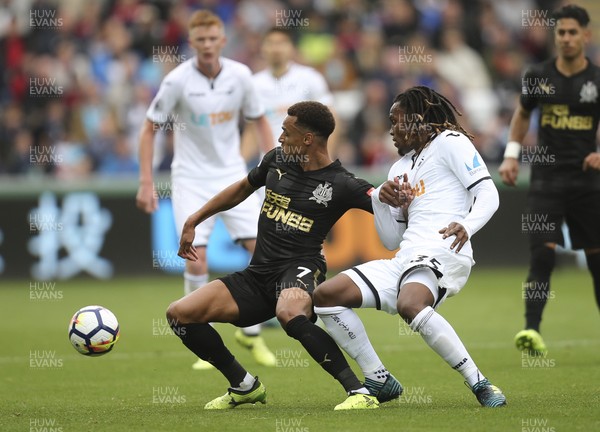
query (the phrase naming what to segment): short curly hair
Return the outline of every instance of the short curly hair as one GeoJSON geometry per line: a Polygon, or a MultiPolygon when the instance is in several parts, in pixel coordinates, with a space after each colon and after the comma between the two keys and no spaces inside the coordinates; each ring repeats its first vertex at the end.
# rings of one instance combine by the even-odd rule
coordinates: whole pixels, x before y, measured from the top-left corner
{"type": "Polygon", "coordinates": [[[335,128],[335,120],[332,113],[327,106],[315,101],[302,101],[293,105],[288,108],[287,113],[290,116],[295,116],[297,119],[296,124],[301,127],[309,130],[315,134],[323,137],[328,138],[335,128]]]}

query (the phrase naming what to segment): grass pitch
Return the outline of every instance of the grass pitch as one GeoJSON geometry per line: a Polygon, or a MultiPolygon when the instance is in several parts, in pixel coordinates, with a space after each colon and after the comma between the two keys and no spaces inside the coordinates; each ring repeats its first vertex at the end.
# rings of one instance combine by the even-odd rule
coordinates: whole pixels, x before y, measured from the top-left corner
{"type": "Polygon", "coordinates": [[[332,408],[346,397],[340,385],[313,362],[297,341],[288,338],[280,328],[266,328],[263,335],[280,360],[279,368],[257,367],[248,352],[234,342],[232,325],[216,325],[226,343],[248,371],[260,377],[268,389],[268,404],[210,413],[203,410],[204,403],[226,392],[227,382],[217,371],[192,371],[193,356],[169,331],[163,314],[169,302],[181,296],[181,279],[164,276],[99,281],[83,279],[53,284],[32,284],[28,281],[3,281],[0,288],[1,329],[0,370],[0,431],[228,431],[313,432],[342,431],[512,431],[519,432],[600,431],[600,324],[588,272],[566,269],[554,273],[551,297],[542,328],[549,351],[547,358],[529,359],[514,348],[512,339],[523,323],[521,285],[525,269],[490,270],[475,267],[469,283],[457,297],[450,299],[438,310],[452,323],[483,372],[507,394],[508,406],[501,409],[482,409],[461,378],[439,358],[395,316],[375,311],[361,311],[368,333],[384,363],[405,386],[405,395],[399,400],[384,404],[380,410],[335,413],[332,408]],[[115,312],[121,324],[121,339],[112,352],[100,358],[87,358],[74,351],[67,338],[67,325],[72,314],[82,306],[100,304],[115,312]]]}

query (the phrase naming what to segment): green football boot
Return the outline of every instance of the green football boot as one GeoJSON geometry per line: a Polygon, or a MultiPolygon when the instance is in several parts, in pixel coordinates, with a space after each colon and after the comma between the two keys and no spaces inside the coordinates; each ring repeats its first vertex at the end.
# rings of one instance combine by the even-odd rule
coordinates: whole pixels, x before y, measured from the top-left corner
{"type": "Polygon", "coordinates": [[[276,358],[266,345],[263,338],[260,336],[246,336],[240,328],[235,333],[235,338],[238,343],[249,350],[257,363],[264,366],[272,367],[276,367],[276,358]]]}
{"type": "Polygon", "coordinates": [[[517,348],[522,351],[527,351],[529,355],[536,356],[544,356],[547,352],[547,348],[540,333],[535,330],[531,329],[527,329],[519,332],[515,337],[515,343],[517,348]]]}
{"type": "Polygon", "coordinates": [[[265,386],[256,377],[254,385],[250,390],[246,391],[235,390],[231,388],[229,388],[227,393],[207,403],[204,408],[208,410],[217,410],[232,409],[241,404],[254,404],[258,402],[265,404],[267,395],[265,386]]]}
{"type": "Polygon", "coordinates": [[[333,410],[347,410],[370,409],[375,409],[379,408],[379,403],[376,397],[371,395],[352,393],[348,397],[345,401],[337,405],[333,410]]]}

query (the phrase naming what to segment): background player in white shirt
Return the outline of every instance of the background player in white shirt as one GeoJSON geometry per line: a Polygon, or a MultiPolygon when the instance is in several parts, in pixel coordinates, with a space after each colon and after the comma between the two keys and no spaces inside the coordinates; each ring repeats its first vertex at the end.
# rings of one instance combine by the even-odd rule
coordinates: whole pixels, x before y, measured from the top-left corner
{"type": "MultiPolygon", "coordinates": [[[[192,15],[189,22],[189,43],[197,55],[178,66],[165,77],[147,113],[147,118],[142,128],[140,140],[140,185],[137,195],[137,207],[149,213],[155,211],[158,204],[154,191],[152,165],[154,134],[165,124],[171,124],[174,132],[174,158],[171,166],[172,182],[172,202],[177,231],[180,236],[186,218],[225,187],[247,175],[246,164],[240,152],[239,117],[241,111],[247,120],[255,120],[264,152],[273,148],[272,135],[261,104],[252,82],[250,69],[244,64],[219,56],[226,42],[223,23],[219,17],[206,10],[199,10],[192,15]]],[[[258,197],[254,197],[221,215],[230,235],[252,254],[255,247],[259,209],[258,197]]],[[[196,228],[195,245],[198,251],[198,261],[185,261],[184,290],[187,294],[209,282],[206,258],[206,246],[215,222],[214,218],[196,228]]],[[[275,366],[275,357],[267,348],[259,334],[260,326],[236,332],[238,342],[250,349],[258,363],[275,366]]],[[[211,368],[210,364],[199,360],[194,366],[195,370],[211,368]]]]}
{"type": "Polygon", "coordinates": [[[347,270],[318,286],[314,294],[315,306],[345,306],[336,312],[317,310],[334,339],[358,362],[365,374],[365,386],[374,394],[386,385],[386,380],[377,377],[376,371],[385,369],[371,346],[361,321],[351,307],[374,307],[392,314],[399,313],[415,332],[419,332],[426,343],[454,369],[461,373],[482,406],[494,407],[506,405],[506,397],[483,376],[452,327],[435,309],[448,297],[457,294],[466,282],[473,264],[470,238],[492,217],[499,204],[498,193],[486,167],[468,135],[457,122],[454,106],[444,97],[426,87],[414,87],[397,96],[390,111],[391,133],[401,158],[390,170],[388,180],[372,194],[376,228],[383,243],[390,250],[401,248],[393,259],[372,261],[347,270]]]}
{"type": "MultiPolygon", "coordinates": [[[[296,52],[291,33],[283,28],[273,27],[265,34],[261,48],[262,55],[267,64],[265,69],[254,74],[252,78],[256,88],[260,101],[265,108],[265,115],[271,128],[273,144],[277,146],[283,121],[287,115],[287,109],[294,104],[301,101],[317,101],[329,107],[332,112],[333,98],[325,79],[317,70],[311,67],[299,64],[293,61],[296,52]]],[[[245,129],[242,138],[242,151],[247,160],[255,148],[252,143],[256,142],[256,125],[248,124],[245,129]]],[[[330,144],[330,152],[332,148],[330,144]]]]}

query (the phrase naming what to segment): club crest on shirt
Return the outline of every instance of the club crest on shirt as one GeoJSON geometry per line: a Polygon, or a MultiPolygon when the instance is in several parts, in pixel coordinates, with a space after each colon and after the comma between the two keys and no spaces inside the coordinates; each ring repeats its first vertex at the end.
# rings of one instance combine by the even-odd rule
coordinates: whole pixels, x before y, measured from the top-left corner
{"type": "Polygon", "coordinates": [[[582,87],[580,93],[580,102],[587,102],[596,103],[598,95],[598,91],[597,87],[593,81],[587,81],[582,87]]]}
{"type": "Polygon", "coordinates": [[[332,188],[330,182],[325,182],[325,184],[319,184],[313,192],[313,197],[308,198],[311,200],[315,200],[318,204],[322,204],[326,207],[328,206],[328,202],[332,199],[332,188]]]}

